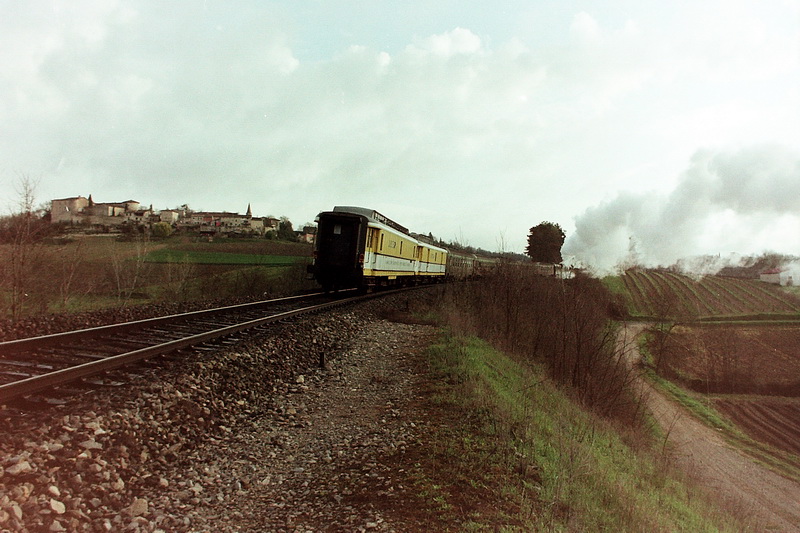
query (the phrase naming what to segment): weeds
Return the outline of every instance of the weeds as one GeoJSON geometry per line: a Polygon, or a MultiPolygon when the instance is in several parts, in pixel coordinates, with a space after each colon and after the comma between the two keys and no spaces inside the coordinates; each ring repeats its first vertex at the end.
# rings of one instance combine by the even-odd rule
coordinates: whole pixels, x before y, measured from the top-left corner
{"type": "Polygon", "coordinates": [[[560,390],[543,365],[515,360],[475,338],[447,337],[429,350],[430,363],[437,380],[439,402],[455,412],[458,423],[437,430],[435,452],[438,471],[425,479],[424,496],[431,507],[457,521],[461,531],[737,531],[737,523],[705,504],[705,500],[670,475],[657,458],[631,450],[616,433],[612,425],[583,408],[560,390]],[[452,514],[457,507],[462,510],[458,517],[452,514]]]}

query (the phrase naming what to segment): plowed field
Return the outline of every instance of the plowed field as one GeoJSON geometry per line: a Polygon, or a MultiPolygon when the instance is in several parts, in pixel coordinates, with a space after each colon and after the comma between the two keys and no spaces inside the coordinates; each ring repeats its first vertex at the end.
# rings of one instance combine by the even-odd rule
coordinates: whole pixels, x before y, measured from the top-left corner
{"type": "Polygon", "coordinates": [[[777,286],[754,280],[715,276],[707,276],[697,280],[675,272],[651,270],[629,270],[621,277],[631,315],[639,317],[672,317],[684,320],[694,318],[755,316],[759,315],[796,316],[800,313],[800,299],[777,286]]]}
{"type": "Polygon", "coordinates": [[[800,468],[800,326],[761,326],[749,325],[723,325],[677,326],[667,341],[663,371],[670,378],[699,393],[708,394],[713,406],[755,440],[763,442],[781,451],[775,454],[786,462],[800,468]]]}
{"type": "Polygon", "coordinates": [[[800,456],[800,400],[793,398],[753,398],[749,399],[718,399],[714,402],[715,407],[740,427],[751,437],[785,451],[800,456]]]}
{"type": "Polygon", "coordinates": [[[698,392],[800,396],[800,326],[788,325],[783,326],[755,325],[750,324],[744,325],[684,325],[675,327],[667,340],[661,368],[671,377],[676,378],[690,388],[698,392]]]}
{"type": "MultiPolygon", "coordinates": [[[[630,316],[657,320],[661,324],[679,323],[665,336],[654,335],[649,351],[655,355],[659,372],[703,398],[754,440],[765,443],[769,448],[758,452],[773,454],[788,472],[800,469],[800,299],[777,286],[755,280],[710,276],[698,280],[669,271],[631,270],[610,284],[625,298],[630,316]]],[[[741,453],[718,438],[715,429],[699,424],[683,427],[676,416],[664,416],[664,424],[676,424],[669,435],[687,455],[699,462],[686,465],[689,470],[698,472],[710,485],[730,494],[731,498],[752,501],[756,507],[772,508],[775,530],[798,532],[797,485],[777,476],[791,486],[774,491],[778,482],[770,477],[774,472],[760,471],[741,453]]]]}
{"type": "MultiPolygon", "coordinates": [[[[665,441],[673,452],[672,459],[694,479],[711,490],[719,500],[745,514],[750,514],[753,522],[748,531],[800,532],[800,485],[793,477],[777,472],[727,440],[722,432],[693,416],[687,416],[687,410],[666,393],[643,379],[641,385],[649,409],[666,434],[665,441]]],[[[798,442],[797,423],[800,418],[792,408],[798,402],[793,399],[757,397],[745,400],[738,396],[717,400],[717,407],[742,425],[743,430],[755,438],[779,447],[780,452],[772,452],[787,465],[787,470],[798,466],[797,452],[791,448],[798,442]]],[[[631,340],[647,325],[639,323],[623,329],[619,339],[624,353],[632,363],[638,362],[638,350],[631,340]]]]}

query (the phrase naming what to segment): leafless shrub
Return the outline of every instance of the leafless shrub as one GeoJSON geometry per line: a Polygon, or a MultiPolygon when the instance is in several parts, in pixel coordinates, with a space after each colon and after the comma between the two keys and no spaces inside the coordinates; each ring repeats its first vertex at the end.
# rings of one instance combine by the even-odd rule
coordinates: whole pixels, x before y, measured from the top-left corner
{"type": "Polygon", "coordinates": [[[166,301],[179,302],[187,301],[191,299],[191,282],[195,275],[196,269],[194,264],[185,259],[176,263],[171,262],[167,263],[163,273],[164,278],[164,282],[161,293],[161,299],[166,301]]]}
{"type": "Polygon", "coordinates": [[[145,261],[150,245],[149,237],[145,234],[138,234],[133,239],[133,251],[129,254],[123,254],[111,244],[109,251],[109,276],[120,305],[124,307],[128,303],[140,286],[147,273],[148,265],[145,261]]]}
{"type": "Polygon", "coordinates": [[[58,282],[59,302],[62,308],[67,308],[71,299],[75,296],[75,288],[77,279],[81,276],[84,264],[84,250],[83,241],[80,241],[73,246],[60,246],[57,250],[57,259],[54,264],[54,271],[58,273],[58,282]]]}
{"type": "Polygon", "coordinates": [[[201,289],[204,295],[220,297],[264,298],[278,297],[293,294],[317,287],[314,281],[308,279],[305,264],[298,264],[285,267],[254,267],[239,269],[223,274],[203,277],[201,281],[201,289]]]}
{"type": "Polygon", "coordinates": [[[625,418],[637,418],[640,414],[640,402],[633,386],[635,369],[628,364],[617,344],[617,330],[610,318],[614,304],[612,298],[598,280],[586,277],[564,280],[536,275],[522,265],[500,265],[494,274],[481,282],[457,285],[448,291],[450,322],[453,327],[479,336],[510,353],[546,364],[554,380],[570,387],[581,401],[601,415],[625,418]]]}

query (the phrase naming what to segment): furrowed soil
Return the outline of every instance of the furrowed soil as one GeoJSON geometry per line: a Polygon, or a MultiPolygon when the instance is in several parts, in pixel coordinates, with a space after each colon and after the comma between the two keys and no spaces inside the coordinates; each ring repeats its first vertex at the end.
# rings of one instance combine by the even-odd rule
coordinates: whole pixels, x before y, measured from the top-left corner
{"type": "MultiPolygon", "coordinates": [[[[800,457],[800,401],[795,398],[765,398],[756,396],[744,398],[717,398],[714,402],[715,407],[740,427],[750,436],[755,439],[800,457]]],[[[794,460],[793,463],[800,466],[800,461],[794,460]]]]}
{"type": "Polygon", "coordinates": [[[800,344],[800,326],[685,326],[677,327],[668,346],[667,371],[686,387],[707,397],[714,407],[753,439],[767,444],[779,450],[776,454],[783,460],[795,466],[800,465],[800,354],[797,349],[800,344]]]}
{"type": "MultiPolygon", "coordinates": [[[[673,398],[643,381],[641,386],[649,391],[650,407],[666,434],[666,440],[675,452],[675,460],[703,484],[718,493],[732,506],[750,512],[759,526],[756,531],[800,531],[800,487],[794,477],[800,462],[800,325],[797,321],[800,304],[796,294],[757,280],[712,276],[695,279],[675,272],[631,269],[621,276],[619,285],[632,315],[685,323],[671,329],[662,348],[657,341],[649,349],[658,357],[659,374],[689,391],[690,396],[714,409],[757,443],[751,449],[760,448],[761,459],[781,467],[784,475],[771,470],[740,449],[751,444],[733,445],[723,437],[722,431],[701,422],[673,398]]],[[[630,326],[629,336],[641,331],[645,325],[630,326]]],[[[633,360],[639,360],[638,352],[631,350],[633,360]]]]}
{"type": "MultiPolygon", "coordinates": [[[[772,470],[728,442],[719,431],[700,421],[672,398],[645,380],[641,380],[640,385],[645,393],[649,408],[665,433],[665,444],[671,452],[671,457],[687,474],[716,495],[730,508],[745,516],[750,516],[755,531],[771,531],[794,532],[800,531],[800,483],[772,470]]],[[[757,398],[749,400],[749,411],[741,401],[732,398],[725,401],[726,412],[742,412],[740,419],[743,428],[749,433],[767,440],[767,435],[774,440],[797,440],[796,429],[782,428],[784,434],[780,434],[782,423],[773,413],[779,412],[786,416],[785,421],[791,421],[791,428],[797,428],[797,412],[795,400],[780,401],[770,398],[757,398]]],[[[620,338],[632,365],[641,357],[632,340],[645,328],[644,324],[630,324],[620,338]]],[[[777,358],[770,363],[776,365],[777,358]]]]}
{"type": "Polygon", "coordinates": [[[701,393],[752,394],[791,396],[800,396],[800,354],[797,348],[800,344],[800,325],[773,326],[763,325],[724,325],[702,326],[687,325],[674,328],[666,345],[665,362],[669,373],[691,389],[701,393]]]}
{"type": "Polygon", "coordinates": [[[797,295],[788,293],[777,286],[750,279],[742,279],[719,276],[707,276],[699,280],[674,272],[650,270],[629,270],[620,278],[630,305],[631,313],[636,316],[664,317],[668,316],[680,318],[734,316],[753,314],[777,314],[795,316],[800,312],[800,300],[797,295]]]}

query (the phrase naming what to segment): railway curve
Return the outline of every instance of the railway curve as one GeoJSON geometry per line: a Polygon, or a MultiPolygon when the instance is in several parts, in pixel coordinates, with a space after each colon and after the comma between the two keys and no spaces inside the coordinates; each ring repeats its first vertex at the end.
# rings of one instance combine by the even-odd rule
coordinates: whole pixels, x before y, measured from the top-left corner
{"type": "Polygon", "coordinates": [[[317,294],[294,296],[159,317],[4,342],[0,343],[0,405],[44,390],[64,385],[146,359],[210,342],[296,316],[350,303],[373,295],[352,296],[349,292],[334,296],[317,294]]]}

